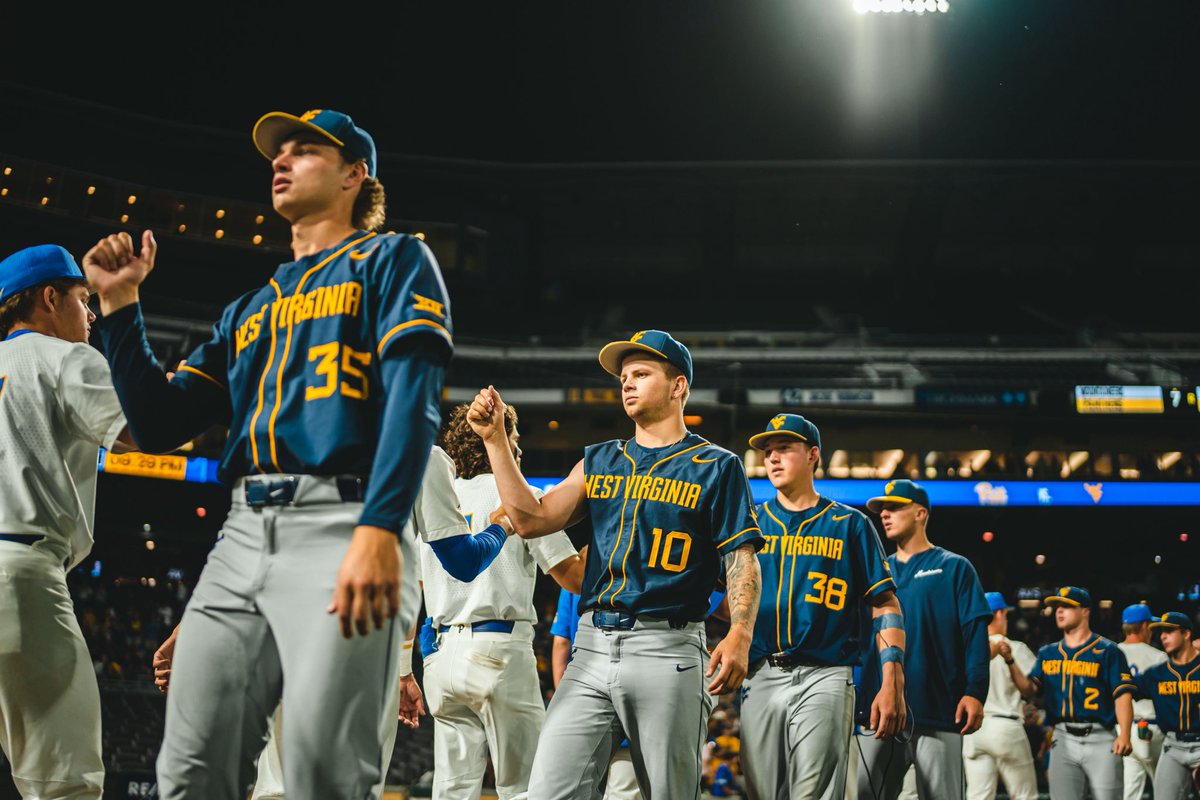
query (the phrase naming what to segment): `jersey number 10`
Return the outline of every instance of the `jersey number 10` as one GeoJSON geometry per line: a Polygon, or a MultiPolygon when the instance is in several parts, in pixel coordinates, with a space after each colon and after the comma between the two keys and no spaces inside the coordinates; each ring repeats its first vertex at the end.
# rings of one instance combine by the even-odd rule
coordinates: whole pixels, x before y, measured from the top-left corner
{"type": "Polygon", "coordinates": [[[688,533],[680,531],[672,531],[667,534],[664,541],[662,528],[654,528],[652,550],[647,566],[653,568],[659,565],[660,547],[661,545],[661,565],[662,569],[673,572],[680,572],[684,570],[687,564],[690,553],[692,538],[688,533]],[[682,547],[677,560],[672,561],[673,550],[676,542],[682,542],[682,547]]]}

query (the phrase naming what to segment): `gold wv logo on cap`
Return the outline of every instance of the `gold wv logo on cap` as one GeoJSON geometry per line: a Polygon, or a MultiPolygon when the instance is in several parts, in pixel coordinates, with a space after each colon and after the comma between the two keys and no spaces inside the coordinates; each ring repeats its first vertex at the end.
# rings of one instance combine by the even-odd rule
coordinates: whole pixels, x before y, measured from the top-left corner
{"type": "Polygon", "coordinates": [[[785,415],[778,415],[770,420],[770,425],[776,430],[782,427],[786,420],[785,415]]]}
{"type": "Polygon", "coordinates": [[[301,115],[300,119],[306,122],[311,120],[323,112],[323,109],[313,109],[307,111],[301,115]]]}

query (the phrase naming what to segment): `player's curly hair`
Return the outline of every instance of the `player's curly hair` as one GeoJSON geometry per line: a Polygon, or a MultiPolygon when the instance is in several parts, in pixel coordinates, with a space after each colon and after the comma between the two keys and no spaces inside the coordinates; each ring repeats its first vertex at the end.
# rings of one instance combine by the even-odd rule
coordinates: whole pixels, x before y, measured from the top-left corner
{"type": "MultiPolygon", "coordinates": [[[[492,472],[483,441],[472,429],[467,420],[467,415],[470,405],[463,403],[453,409],[442,432],[440,445],[453,460],[458,478],[469,479],[481,474],[492,472]]],[[[511,435],[518,422],[517,413],[513,405],[506,405],[504,422],[506,435],[511,435]]]]}
{"type": "Polygon", "coordinates": [[[6,337],[16,323],[28,320],[42,292],[47,285],[52,286],[59,294],[67,294],[73,286],[86,284],[86,280],[79,278],[59,278],[29,287],[3,300],[0,304],[0,339],[6,337]]]}
{"type": "Polygon", "coordinates": [[[383,185],[377,178],[367,177],[362,184],[352,210],[352,224],[358,229],[366,231],[376,231],[381,229],[385,223],[386,201],[386,193],[383,185]]]}

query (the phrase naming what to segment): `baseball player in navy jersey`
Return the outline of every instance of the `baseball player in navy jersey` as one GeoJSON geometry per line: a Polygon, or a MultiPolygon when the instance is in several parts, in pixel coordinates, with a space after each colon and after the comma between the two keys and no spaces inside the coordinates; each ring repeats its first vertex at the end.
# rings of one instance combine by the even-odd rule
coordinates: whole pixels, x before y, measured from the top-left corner
{"type": "MultiPolygon", "coordinates": [[[[1123,757],[1131,753],[1130,733],[1133,716],[1132,696],[1135,687],[1124,655],[1114,642],[1090,630],[1090,595],[1085,588],[1066,586],[1043,602],[1054,608],[1056,625],[1063,633],[1063,640],[1043,646],[1028,677],[1015,662],[1009,666],[1012,678],[1026,698],[1040,693],[1048,724],[1054,728],[1048,775],[1052,800],[1083,800],[1089,790],[1094,800],[1120,800],[1123,794],[1123,757]]],[[[1002,645],[1000,651],[1006,662],[1011,656],[1010,650],[1002,645]]]]}
{"type": "Polygon", "coordinates": [[[294,260],[281,264],[265,285],[228,304],[211,335],[168,382],[147,345],[137,289],[155,265],[156,244],[149,230],[142,234],[140,251],[124,232],[104,238],[85,256],[84,267],[99,295],[103,317],[97,323],[133,437],[143,450],[169,452],[215,424],[227,424],[230,431],[220,467],[221,479],[232,485],[232,507],[182,618],[157,773],[161,797],[241,798],[250,781],[269,717],[282,697],[283,772],[292,799],[375,796],[386,765],[387,719],[397,707],[399,654],[419,606],[414,540],[400,535],[409,517],[440,421],[439,399],[451,346],[450,314],[444,284],[433,254],[414,236],[377,234],[385,216],[374,141],[344,113],[317,109],[298,116],[272,111],[257,122],[251,138],[271,164],[273,208],[291,224],[294,260]]]}
{"type": "Polygon", "coordinates": [[[622,407],[635,424],[634,438],[591,445],[566,478],[538,499],[521,476],[503,432],[503,402],[492,386],[478,393],[468,418],[486,446],[504,508],[521,537],[536,537],[559,531],[591,514],[592,535],[586,565],[575,652],[547,712],[530,781],[530,800],[592,796],[607,764],[609,735],[615,719],[627,735],[640,790],[646,798],[686,798],[699,796],[702,745],[714,695],[738,689],[744,677],[762,579],[755,554],[762,541],[741,459],[686,430],[682,414],[693,377],[690,352],[666,332],[652,330],[606,345],[599,354],[602,367],[621,380],[622,407]],[[730,633],[708,654],[703,623],[723,560],[730,613],[730,633]]]}
{"type": "MultiPolygon", "coordinates": [[[[497,795],[505,800],[526,791],[545,709],[532,643],[537,614],[532,601],[538,568],[575,592],[581,588],[584,562],[563,531],[535,539],[509,538],[487,568],[471,580],[446,567],[432,546],[421,545],[419,565],[427,616],[435,638],[435,648],[423,652],[425,700],[434,719],[433,797],[454,800],[479,797],[489,754],[493,765],[497,795]]],[[[443,444],[458,474],[453,486],[473,530],[482,530],[501,502],[482,442],[466,422],[467,404],[454,409],[444,429],[443,444]]],[[[519,464],[520,452],[516,411],[509,405],[504,420],[508,442],[519,464]]]]}
{"type": "Polygon", "coordinates": [[[5,477],[0,483],[0,745],[12,766],[12,780],[25,798],[100,798],[103,786],[100,700],[92,662],[68,592],[65,573],[83,560],[92,549],[98,449],[128,443],[126,424],[103,356],[87,343],[95,316],[88,306],[89,290],[75,259],[60,245],[41,245],[21,250],[0,261],[0,473],[5,477]]]}
{"type": "Polygon", "coordinates": [[[1022,642],[1008,638],[1008,615],[1012,608],[1000,592],[986,592],[986,598],[993,615],[988,625],[990,651],[989,672],[989,688],[984,705],[984,719],[978,731],[964,739],[963,754],[967,788],[967,800],[992,800],[996,797],[998,779],[1002,781],[1011,800],[1036,800],[1038,794],[1037,779],[1031,750],[1025,730],[1022,697],[1010,674],[1008,663],[1014,661],[1020,670],[1027,672],[1034,666],[1035,654],[1022,642]],[[1000,653],[1001,645],[1005,645],[1010,655],[1002,657],[1000,653]]]}
{"type": "MultiPolygon", "coordinates": [[[[1144,699],[1134,699],[1134,720],[1131,740],[1132,752],[1124,764],[1124,800],[1141,800],[1148,777],[1152,783],[1163,742],[1163,731],[1155,725],[1154,708],[1152,701],[1144,699]]],[[[1125,655],[1132,675],[1136,678],[1139,674],[1167,660],[1167,654],[1150,644],[1152,613],[1147,605],[1139,603],[1128,606],[1122,611],[1123,640],[1117,645],[1125,655]]]]}
{"type": "MultiPolygon", "coordinates": [[[[917,793],[922,800],[952,800],[964,797],[963,736],[973,733],[981,725],[989,683],[987,623],[993,617],[973,565],[961,556],[931,544],[926,531],[931,509],[927,491],[911,480],[888,481],[883,495],[869,499],[867,508],[880,515],[886,538],[898,548],[888,559],[904,615],[907,639],[904,661],[907,703],[914,730],[888,740],[864,735],[856,737],[861,751],[858,779],[858,800],[896,799],[909,766],[914,765],[917,793]]],[[[861,676],[860,721],[870,732],[870,721],[866,719],[865,702],[874,697],[880,682],[880,653],[870,647],[861,676]]]]}
{"type": "Polygon", "coordinates": [[[1153,781],[1153,797],[1157,800],[1184,800],[1195,796],[1197,771],[1200,767],[1200,656],[1194,643],[1195,621],[1183,612],[1173,611],[1162,615],[1149,624],[1158,633],[1169,660],[1150,667],[1133,678],[1140,697],[1149,698],[1155,707],[1156,725],[1166,734],[1153,781]]]}
{"type": "Polygon", "coordinates": [[[778,414],[748,444],[762,451],[768,477],[777,494],[759,507],[758,516],[766,543],[758,555],[764,583],[750,652],[751,672],[743,687],[741,706],[741,762],[751,800],[843,799],[845,789],[848,750],[853,724],[855,700],[853,669],[866,647],[875,646],[883,660],[884,681],[871,707],[871,727],[881,740],[904,729],[903,617],[882,545],[871,521],[859,511],[817,494],[813,473],[820,460],[820,432],[812,422],[797,414],[778,414]],[[875,633],[865,639],[863,621],[871,616],[875,633]]]}

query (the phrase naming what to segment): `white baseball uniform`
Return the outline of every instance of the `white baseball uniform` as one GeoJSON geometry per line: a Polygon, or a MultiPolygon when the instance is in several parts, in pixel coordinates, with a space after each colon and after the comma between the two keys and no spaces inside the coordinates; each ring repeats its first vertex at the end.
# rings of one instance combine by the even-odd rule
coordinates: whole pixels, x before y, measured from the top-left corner
{"type": "Polygon", "coordinates": [[[14,782],[25,798],[100,798],[103,787],[104,769],[101,754],[100,700],[92,661],[74,613],[65,573],[83,560],[92,548],[98,448],[111,448],[126,423],[104,357],[87,343],[74,343],[30,331],[16,333],[0,344],[0,496],[0,744],[12,764],[14,782]]]}
{"type": "MultiPolygon", "coordinates": [[[[419,537],[426,542],[469,533],[468,522],[459,510],[459,502],[455,492],[453,462],[441,448],[434,446],[409,520],[401,537],[407,543],[419,537]]],[[[250,800],[282,800],[284,796],[281,737],[282,723],[282,708],[280,704],[271,718],[268,728],[267,742],[258,758],[256,780],[250,800]]],[[[411,627],[419,606],[419,600],[414,599],[420,566],[406,566],[404,579],[408,583],[401,588],[402,610],[399,616],[406,631],[411,627]]],[[[382,790],[388,764],[395,745],[399,697],[398,693],[380,723],[384,733],[384,766],[379,783],[376,787],[376,796],[382,790]]],[[[432,554],[432,549],[425,545],[420,555],[432,554]]]]}
{"type": "MultiPolygon", "coordinates": [[[[1023,700],[1011,676],[1010,669],[1002,657],[996,656],[989,661],[990,685],[984,708],[984,718],[979,730],[963,739],[963,758],[968,800],[994,800],[997,792],[997,777],[1002,780],[1009,796],[1015,800],[1036,800],[1038,791],[1032,754],[1024,725],[1023,700]]],[[[1009,639],[999,634],[991,634],[991,641],[1008,641],[1015,661],[1024,674],[1028,674],[1035,664],[1036,655],[1022,642],[1009,639]]]]}
{"type": "MultiPolygon", "coordinates": [[[[434,769],[433,798],[479,798],[488,754],[492,756],[498,796],[504,800],[527,790],[531,766],[545,712],[532,644],[537,614],[532,602],[538,566],[546,573],[577,553],[565,532],[527,540],[512,535],[492,564],[469,584],[449,576],[427,543],[420,547],[420,568],[427,614],[438,633],[438,649],[424,656],[424,693],[430,713],[434,718],[434,769]]],[[[457,479],[454,486],[473,533],[488,527],[490,513],[501,505],[493,474],[487,473],[468,479],[457,479]]]]}
{"type": "MultiPolygon", "coordinates": [[[[1149,699],[1134,699],[1134,716],[1135,728],[1131,736],[1132,752],[1125,763],[1124,774],[1124,800],[1141,800],[1148,777],[1152,784],[1164,739],[1164,733],[1154,722],[1156,716],[1153,701],[1149,699]],[[1136,723],[1142,720],[1148,720],[1149,739],[1140,738],[1136,723]]],[[[1166,662],[1168,657],[1164,652],[1146,643],[1129,643],[1123,642],[1118,644],[1119,649],[1124,652],[1132,673],[1135,677],[1151,667],[1166,662]]]]}

